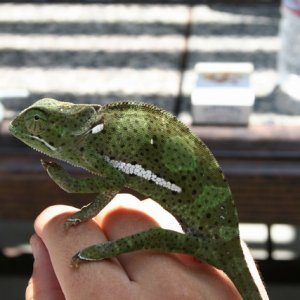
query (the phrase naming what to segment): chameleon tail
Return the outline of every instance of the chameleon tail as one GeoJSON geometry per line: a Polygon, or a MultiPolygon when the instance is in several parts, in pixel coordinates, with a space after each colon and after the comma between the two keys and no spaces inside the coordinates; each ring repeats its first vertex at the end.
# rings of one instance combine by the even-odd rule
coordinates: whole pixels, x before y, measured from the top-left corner
{"type": "Polygon", "coordinates": [[[243,300],[257,300],[268,299],[267,293],[263,287],[262,282],[257,282],[261,280],[251,256],[248,250],[244,244],[242,247],[236,247],[234,253],[230,255],[226,261],[220,269],[222,269],[232,281],[242,296],[243,300]]]}

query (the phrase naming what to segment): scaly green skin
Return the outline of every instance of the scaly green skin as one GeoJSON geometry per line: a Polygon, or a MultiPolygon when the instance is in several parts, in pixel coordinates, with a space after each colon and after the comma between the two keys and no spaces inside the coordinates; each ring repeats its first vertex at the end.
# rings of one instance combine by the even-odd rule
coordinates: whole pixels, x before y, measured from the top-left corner
{"type": "Polygon", "coordinates": [[[10,132],[31,147],[52,157],[86,169],[96,176],[84,179],[75,179],[56,163],[44,161],[42,162],[50,177],[65,191],[73,193],[98,193],[96,200],[66,220],[66,227],[88,220],[97,214],[122,188],[127,187],[137,191],[155,200],[176,217],[184,230],[185,234],[159,228],[153,228],[137,234],[117,240],[89,247],[77,253],[73,258],[73,264],[77,264],[81,261],[92,261],[116,256],[123,253],[141,249],[156,249],[167,252],[187,253],[207,262],[224,271],[232,279],[244,300],[262,299],[247,267],[241,248],[238,227],[238,219],[229,186],[215,159],[204,143],[194,136],[187,127],[170,114],[156,107],[141,103],[114,103],[106,106],[68,103],[49,99],[42,99],[23,111],[10,125],[10,132]]]}

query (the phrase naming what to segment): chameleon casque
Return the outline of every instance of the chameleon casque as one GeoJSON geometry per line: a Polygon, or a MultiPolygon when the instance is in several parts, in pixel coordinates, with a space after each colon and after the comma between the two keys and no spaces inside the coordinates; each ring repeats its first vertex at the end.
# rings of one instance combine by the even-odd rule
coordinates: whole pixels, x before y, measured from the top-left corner
{"type": "Polygon", "coordinates": [[[95,200],[67,219],[66,226],[76,225],[93,217],[119,192],[125,187],[132,189],[156,201],[176,218],[181,225],[184,233],[158,228],[152,228],[137,234],[83,249],[76,254],[72,260],[75,265],[82,261],[93,261],[113,257],[123,253],[144,249],[156,249],[166,252],[173,252],[190,254],[224,271],[234,283],[244,300],[262,299],[246,264],[240,243],[237,213],[229,186],[218,164],[212,154],[201,140],[194,136],[188,128],[169,113],[149,104],[124,102],[114,103],[108,105],[76,104],[46,98],[38,101],[18,115],[11,123],[10,130],[12,134],[29,146],[51,157],[85,169],[95,176],[86,178],[76,179],[55,162],[42,161],[43,165],[54,182],[64,190],[71,193],[97,193],[95,200]]]}

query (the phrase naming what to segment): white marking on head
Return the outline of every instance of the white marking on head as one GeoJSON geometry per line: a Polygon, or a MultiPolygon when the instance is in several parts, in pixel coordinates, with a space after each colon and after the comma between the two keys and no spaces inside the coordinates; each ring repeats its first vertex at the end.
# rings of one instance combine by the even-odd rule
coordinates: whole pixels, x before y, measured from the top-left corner
{"type": "Polygon", "coordinates": [[[97,125],[91,129],[91,133],[94,134],[98,133],[102,131],[104,127],[104,124],[102,123],[97,125]]]}
{"type": "Polygon", "coordinates": [[[154,143],[154,142],[153,138],[151,138],[150,143],[152,146],[154,143]]]}
{"type": "Polygon", "coordinates": [[[150,170],[148,170],[144,169],[141,165],[137,164],[126,163],[121,161],[111,159],[107,156],[104,156],[104,159],[109,163],[115,168],[125,173],[126,174],[135,175],[139,177],[144,178],[145,180],[154,182],[155,184],[168,189],[175,192],[180,193],[181,193],[182,189],[178,186],[168,181],[163,178],[159,177],[150,170]]]}
{"type": "Polygon", "coordinates": [[[54,151],[58,150],[53,146],[51,145],[47,142],[41,138],[38,137],[33,135],[30,135],[31,137],[41,142],[47,147],[51,150],[54,151]]]}

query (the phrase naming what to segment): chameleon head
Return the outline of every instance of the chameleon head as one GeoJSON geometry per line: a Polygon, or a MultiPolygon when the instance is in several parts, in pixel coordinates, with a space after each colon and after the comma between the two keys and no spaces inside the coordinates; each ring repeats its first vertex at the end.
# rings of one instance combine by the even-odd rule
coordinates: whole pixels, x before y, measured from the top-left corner
{"type": "Polygon", "coordinates": [[[31,147],[50,156],[59,158],[64,149],[64,145],[68,145],[72,146],[84,132],[88,131],[93,125],[97,117],[96,106],[88,105],[74,104],[66,102],[62,102],[52,99],[46,98],[36,102],[31,106],[20,113],[11,123],[9,127],[10,132],[16,137],[31,147]]]}

